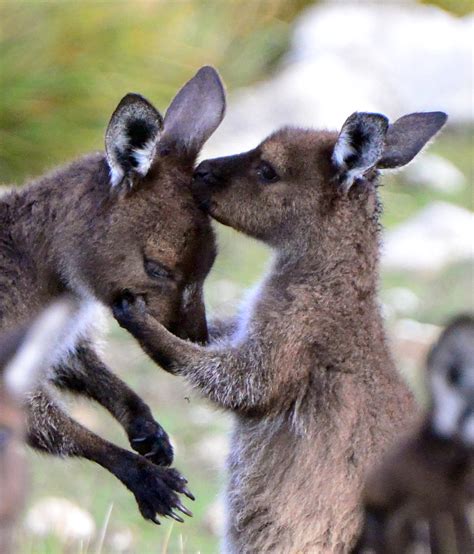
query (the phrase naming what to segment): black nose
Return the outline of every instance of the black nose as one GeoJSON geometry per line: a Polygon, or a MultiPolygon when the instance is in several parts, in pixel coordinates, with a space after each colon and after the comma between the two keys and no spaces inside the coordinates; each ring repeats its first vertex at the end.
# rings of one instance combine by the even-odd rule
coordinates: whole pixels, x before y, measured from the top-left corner
{"type": "Polygon", "coordinates": [[[223,180],[222,178],[222,174],[212,161],[206,160],[199,164],[194,172],[193,179],[193,185],[198,186],[206,185],[212,188],[221,186],[223,180]]]}

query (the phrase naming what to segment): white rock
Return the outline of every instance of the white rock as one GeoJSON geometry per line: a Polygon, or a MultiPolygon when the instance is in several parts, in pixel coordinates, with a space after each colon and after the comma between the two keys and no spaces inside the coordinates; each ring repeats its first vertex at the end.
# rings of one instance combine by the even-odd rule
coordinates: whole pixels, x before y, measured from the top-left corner
{"type": "Polygon", "coordinates": [[[427,153],[417,159],[406,168],[403,175],[404,179],[411,184],[425,187],[442,192],[449,193],[453,193],[465,187],[466,181],[464,174],[450,161],[440,156],[433,154],[427,153]]]}
{"type": "Polygon", "coordinates": [[[428,271],[437,271],[449,263],[465,259],[474,259],[474,214],[469,210],[443,202],[434,202],[397,228],[387,233],[383,243],[382,263],[385,269],[394,269],[428,271]]]}
{"type": "Polygon", "coordinates": [[[96,527],[92,516],[86,511],[65,498],[53,497],[47,497],[38,501],[28,512],[26,518],[26,525],[29,531],[36,535],[45,536],[50,534],[54,535],[64,542],[75,541],[90,541],[95,534],[96,527]]]}
{"type": "Polygon", "coordinates": [[[393,329],[394,336],[399,340],[415,342],[425,345],[431,345],[439,334],[441,329],[438,326],[426,323],[422,323],[412,319],[399,319],[393,329]]]}
{"type": "Polygon", "coordinates": [[[112,552],[117,554],[122,553],[128,553],[133,551],[134,537],[132,531],[128,528],[123,528],[118,530],[108,533],[107,541],[107,545],[111,547],[112,552]]]}
{"type": "Polygon", "coordinates": [[[207,530],[211,532],[214,536],[222,536],[224,530],[225,522],[225,504],[222,498],[219,498],[211,504],[207,510],[204,517],[204,524],[207,530]]]}
{"type": "Polygon", "coordinates": [[[196,449],[198,457],[205,463],[214,468],[221,470],[224,468],[226,459],[229,451],[229,441],[227,436],[223,434],[214,433],[211,435],[203,436],[200,441],[196,449]]]}
{"type": "Polygon", "coordinates": [[[384,295],[385,300],[396,314],[408,314],[414,312],[419,305],[420,300],[414,292],[405,287],[394,287],[387,290],[384,295]]]}
{"type": "Polygon", "coordinates": [[[472,75],[472,43],[474,15],[458,18],[436,7],[407,2],[394,3],[382,2],[338,2],[314,6],[303,12],[296,23],[290,51],[271,79],[235,93],[230,99],[226,117],[205,148],[204,157],[223,155],[252,148],[268,134],[280,126],[289,124],[306,126],[338,128],[353,111],[381,111],[393,119],[414,111],[444,110],[449,113],[450,122],[468,122],[473,120],[471,80],[465,76],[472,75]]]}

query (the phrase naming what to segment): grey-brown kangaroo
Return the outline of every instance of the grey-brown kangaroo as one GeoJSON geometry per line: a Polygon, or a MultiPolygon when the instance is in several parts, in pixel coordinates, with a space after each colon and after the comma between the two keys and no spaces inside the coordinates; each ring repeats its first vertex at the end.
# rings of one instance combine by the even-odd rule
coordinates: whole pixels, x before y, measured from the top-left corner
{"type": "Polygon", "coordinates": [[[474,501],[474,316],[463,315],[456,318],[449,324],[429,353],[427,364],[427,375],[431,400],[428,412],[417,429],[394,448],[368,477],[363,493],[365,513],[363,532],[354,553],[399,554],[413,552],[416,545],[433,554],[471,554],[474,550],[474,541],[468,518],[469,507],[474,501]],[[430,532],[426,536],[416,531],[424,521],[430,532]]]}
{"type": "Polygon", "coordinates": [[[144,298],[129,299],[115,306],[115,318],[136,337],[148,354],[169,372],[183,376],[211,400],[235,414],[235,425],[228,465],[226,553],[285,553],[348,552],[356,539],[362,517],[358,501],[366,471],[411,422],[415,412],[414,399],[398,375],[388,349],[377,296],[380,229],[377,187],[379,169],[398,167],[409,162],[446,121],[445,113],[410,114],[389,125],[387,118],[379,114],[356,113],[347,119],[340,133],[284,128],[247,153],[203,162],[195,171],[195,193],[213,218],[270,245],[275,251],[273,267],[236,321],[215,325],[210,346],[194,345],[173,335],[154,318],[144,298]]]}
{"type": "Polygon", "coordinates": [[[173,453],[167,435],[154,419],[148,406],[107,368],[95,351],[93,341],[98,307],[112,305],[119,298],[137,294],[146,297],[151,314],[182,337],[200,341],[208,338],[201,285],[215,258],[215,245],[212,229],[207,217],[194,203],[190,186],[195,160],[203,144],[222,120],[225,106],[224,90],[215,69],[204,67],[177,94],[163,118],[147,100],[135,93],[125,96],[113,114],[106,133],[106,152],[86,156],[0,198],[0,332],[21,327],[60,294],[70,292],[79,304],[59,349],[51,359],[49,375],[28,398],[28,442],[37,449],[61,456],[79,456],[93,461],[110,471],[131,490],[144,517],[158,523],[157,514],[183,519],[172,511],[175,507],[188,514],[176,493],[190,494],[183,479],[176,470],[164,467],[172,462],[173,453]],[[138,455],[118,447],[97,436],[69,417],[55,400],[56,388],[68,390],[99,402],[121,423],[138,455]]]}

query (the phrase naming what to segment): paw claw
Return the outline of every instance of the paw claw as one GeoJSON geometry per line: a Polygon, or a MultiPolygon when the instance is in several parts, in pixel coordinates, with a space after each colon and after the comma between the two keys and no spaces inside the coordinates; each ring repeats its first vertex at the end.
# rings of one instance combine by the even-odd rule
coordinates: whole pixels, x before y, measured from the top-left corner
{"type": "Polygon", "coordinates": [[[178,502],[176,505],[177,509],[178,509],[183,513],[189,517],[193,517],[193,513],[189,510],[179,501],[178,502]]]}
{"type": "Polygon", "coordinates": [[[187,487],[183,487],[182,491],[190,500],[195,501],[195,497],[194,496],[189,490],[187,487]]]}
{"type": "Polygon", "coordinates": [[[173,460],[173,449],[169,441],[168,436],[161,426],[151,418],[138,417],[136,421],[132,423],[129,433],[130,443],[133,449],[153,463],[160,466],[170,466],[173,460]]]}
{"type": "Polygon", "coordinates": [[[168,516],[176,521],[181,522],[179,523],[184,523],[184,519],[183,519],[179,516],[176,514],[172,512],[171,511],[168,515],[168,516]]]}

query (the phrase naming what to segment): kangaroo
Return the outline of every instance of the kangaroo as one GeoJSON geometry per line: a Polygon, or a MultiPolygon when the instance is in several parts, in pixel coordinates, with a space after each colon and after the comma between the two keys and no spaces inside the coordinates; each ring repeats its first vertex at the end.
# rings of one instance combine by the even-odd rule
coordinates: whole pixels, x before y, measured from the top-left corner
{"type": "Polygon", "coordinates": [[[228,513],[224,549],[228,553],[283,553],[348,552],[356,539],[362,518],[358,500],[367,470],[411,422],[416,411],[414,399],[396,371],[388,348],[377,296],[380,203],[377,196],[378,170],[406,165],[447,120],[443,113],[410,114],[389,125],[385,115],[356,112],[346,120],[340,133],[284,128],[247,153],[202,162],[195,171],[195,194],[209,214],[218,221],[268,244],[276,252],[271,270],[235,321],[218,323],[210,330],[211,342],[208,346],[194,345],[175,336],[155,319],[143,296],[117,302],[113,312],[120,324],[134,335],[146,352],[166,370],[184,377],[212,401],[236,414],[228,467],[227,504],[228,513]]]}
{"type": "Polygon", "coordinates": [[[45,369],[51,350],[59,346],[58,341],[72,313],[73,304],[65,299],[62,299],[46,309],[28,329],[16,329],[0,337],[0,553],[7,554],[14,551],[14,534],[15,524],[22,507],[27,487],[25,462],[20,445],[24,437],[25,420],[22,405],[24,396],[33,390],[45,369]]]}
{"type": "Polygon", "coordinates": [[[166,433],[153,418],[149,407],[106,367],[97,353],[94,344],[99,307],[109,307],[121,297],[138,294],[146,297],[150,312],[164,324],[182,337],[203,341],[208,337],[201,285],[215,258],[215,240],[208,217],[195,205],[190,188],[195,161],[202,146],[222,120],[225,106],[224,90],[217,71],[204,66],[176,95],[164,117],[144,98],[136,94],[127,94],[113,113],[105,135],[106,152],[88,155],[0,198],[0,332],[24,326],[38,312],[61,294],[68,292],[77,300],[77,306],[60,348],[51,359],[48,375],[28,397],[28,443],[38,450],[64,457],[83,457],[98,464],[116,476],[134,495],[142,516],[159,524],[157,514],[183,521],[174,509],[190,514],[180,501],[178,492],[192,498],[185,481],[175,469],[163,467],[172,464],[173,452],[166,433]],[[104,406],[123,427],[136,454],[116,446],[97,436],[69,417],[55,399],[55,389],[67,390],[94,400],[104,406]]]}
{"type": "Polygon", "coordinates": [[[423,520],[429,523],[428,541],[422,537],[421,544],[429,542],[430,552],[468,554],[474,551],[474,542],[467,518],[467,510],[474,498],[474,319],[471,315],[456,317],[443,332],[429,354],[427,362],[427,376],[431,399],[428,412],[416,431],[390,451],[380,466],[369,475],[363,493],[363,500],[365,511],[364,526],[361,538],[354,552],[398,553],[409,552],[417,540],[416,526],[423,520]]]}

